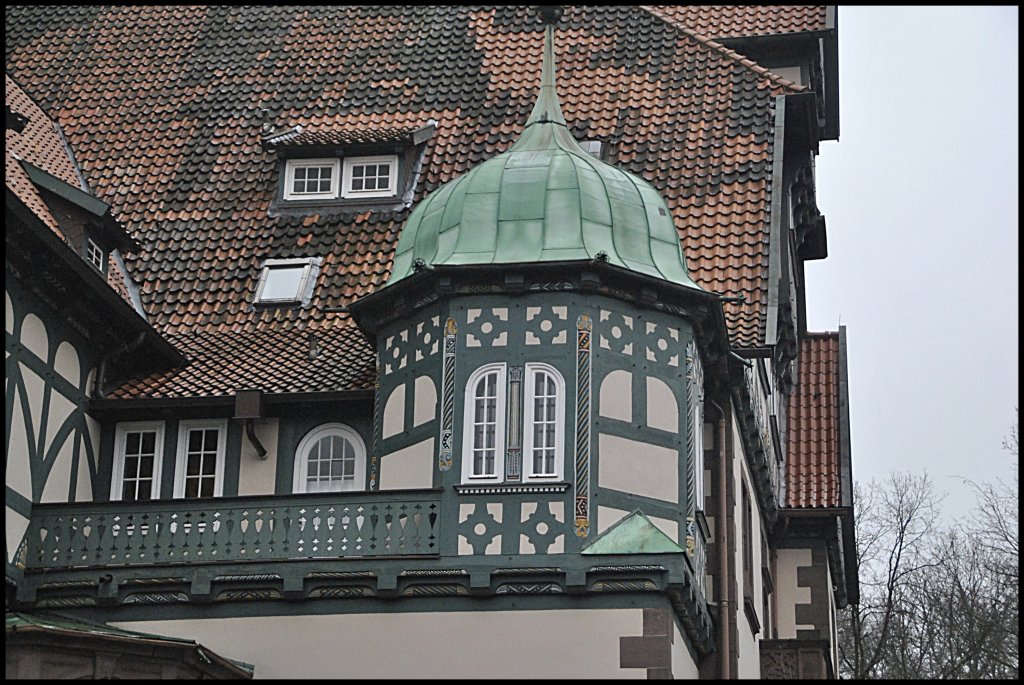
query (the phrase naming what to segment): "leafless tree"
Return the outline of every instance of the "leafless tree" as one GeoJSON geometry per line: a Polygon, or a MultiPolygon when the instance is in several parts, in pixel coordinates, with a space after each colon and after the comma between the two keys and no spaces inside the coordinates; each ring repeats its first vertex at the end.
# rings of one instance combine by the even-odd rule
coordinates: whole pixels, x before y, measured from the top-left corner
{"type": "MultiPolygon", "coordinates": [[[[979,484],[968,480],[977,497],[974,515],[950,528],[938,526],[940,501],[928,476],[894,473],[885,481],[855,488],[857,560],[861,587],[860,602],[841,612],[839,627],[840,657],[839,671],[843,676],[860,679],[1017,679],[1019,672],[1019,575],[1018,534],[1019,501],[1015,462],[1013,480],[979,484]]],[[[1018,455],[1018,423],[1003,444],[1015,460],[1018,455]]]]}

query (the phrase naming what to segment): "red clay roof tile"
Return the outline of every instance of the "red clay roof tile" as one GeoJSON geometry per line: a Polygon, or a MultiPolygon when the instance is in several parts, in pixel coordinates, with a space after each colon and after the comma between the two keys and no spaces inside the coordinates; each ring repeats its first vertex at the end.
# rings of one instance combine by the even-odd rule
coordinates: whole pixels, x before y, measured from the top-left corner
{"type": "Polygon", "coordinates": [[[811,333],[799,342],[798,375],[795,391],[789,398],[787,428],[786,507],[840,507],[839,378],[839,332],[811,333]]]}
{"type": "MultiPolygon", "coordinates": [[[[277,187],[277,154],[262,149],[262,122],[314,132],[408,130],[436,120],[415,193],[416,200],[480,162],[509,148],[531,110],[540,77],[542,31],[531,7],[395,6],[237,7],[219,6],[8,7],[7,69],[32,87],[32,94],[57,114],[97,195],[111,204],[144,248],[127,262],[152,323],[175,342],[191,334],[215,337],[222,352],[214,363],[202,347],[181,344],[217,374],[204,378],[186,369],[170,378],[140,380],[119,390],[117,396],[177,396],[232,392],[237,374],[267,375],[281,392],[361,387],[374,368],[372,349],[352,343],[331,373],[308,375],[302,362],[303,342],[284,342],[309,327],[340,323],[339,339],[358,339],[350,320],[326,313],[369,293],[389,275],[394,247],[408,209],[322,214],[311,226],[301,217],[272,215],[269,208],[277,187]],[[251,305],[264,259],[307,256],[324,257],[313,299],[305,309],[253,309],[251,305]],[[275,331],[275,346],[250,344],[251,336],[275,331]]],[[[567,8],[557,33],[558,85],[565,115],[576,137],[609,141],[614,162],[654,183],[672,209],[692,278],[705,289],[747,300],[725,306],[733,346],[761,347],[766,327],[768,242],[775,95],[794,86],[709,39],[701,13],[681,24],[678,17],[637,7],[567,8]]],[[[733,24],[754,15],[715,10],[733,24]]],[[[784,28],[798,24],[782,17],[774,22],[784,28]]]]}

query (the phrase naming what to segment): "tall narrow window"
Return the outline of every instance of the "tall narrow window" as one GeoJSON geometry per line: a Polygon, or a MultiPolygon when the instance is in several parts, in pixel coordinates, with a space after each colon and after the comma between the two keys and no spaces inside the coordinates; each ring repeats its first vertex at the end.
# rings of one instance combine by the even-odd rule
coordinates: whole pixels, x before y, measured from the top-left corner
{"type": "Polygon", "coordinates": [[[222,495],[226,430],[226,422],[222,420],[181,422],[179,432],[175,487],[174,497],[181,498],[217,497],[222,495]]]}
{"type": "Polygon", "coordinates": [[[363,440],[353,429],[339,422],[319,426],[304,437],[296,451],[293,484],[293,491],[297,493],[348,491],[360,491],[365,489],[365,474],[366,452],[363,440]]]}
{"type": "Polygon", "coordinates": [[[559,479],[562,475],[564,432],[564,383],[561,376],[552,366],[538,364],[526,364],[526,396],[525,429],[526,443],[524,453],[525,471],[527,479],[559,479]]]}
{"type": "Polygon", "coordinates": [[[506,370],[504,364],[492,364],[480,368],[471,376],[466,389],[463,452],[463,478],[497,481],[501,480],[504,455],[505,409],[505,380],[506,370]]]}
{"type": "Polygon", "coordinates": [[[163,445],[163,423],[118,423],[115,436],[115,455],[110,500],[143,501],[159,498],[160,470],[163,445]]]}
{"type": "Polygon", "coordinates": [[[102,273],[105,271],[104,266],[104,251],[91,239],[87,239],[87,260],[98,270],[102,273]]]}

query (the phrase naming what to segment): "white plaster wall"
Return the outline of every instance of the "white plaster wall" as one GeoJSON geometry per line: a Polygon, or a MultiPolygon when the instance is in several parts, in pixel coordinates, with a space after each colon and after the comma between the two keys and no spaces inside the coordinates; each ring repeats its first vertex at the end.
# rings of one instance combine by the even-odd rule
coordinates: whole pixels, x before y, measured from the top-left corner
{"type": "Polygon", "coordinates": [[[29,420],[34,435],[38,440],[42,423],[41,419],[42,415],[42,406],[46,385],[44,380],[39,376],[28,368],[22,362],[19,366],[27,395],[30,414],[29,420]]]}
{"type": "Polygon", "coordinates": [[[348,679],[539,679],[646,679],[646,668],[625,669],[619,668],[619,637],[642,635],[642,608],[628,609],[589,609],[530,611],[496,611],[357,614],[119,622],[112,626],[194,640],[223,656],[255,664],[255,678],[291,680],[338,678],[348,679]]]}
{"type": "Polygon", "coordinates": [[[5,329],[8,334],[13,334],[14,328],[14,312],[13,303],[9,294],[5,289],[5,329]]]}
{"type": "Polygon", "coordinates": [[[238,489],[238,495],[270,495],[275,493],[277,461],[279,458],[294,459],[294,455],[278,455],[279,418],[256,421],[254,427],[256,437],[267,451],[266,459],[261,459],[245,434],[244,427],[241,443],[238,489]]]}
{"type": "Polygon", "coordinates": [[[691,679],[695,680],[699,679],[699,671],[698,667],[685,643],[685,639],[680,632],[677,624],[673,621],[673,627],[674,637],[672,645],[672,674],[674,679],[691,679]]]}
{"type": "Polygon", "coordinates": [[[410,489],[419,488],[429,488],[433,485],[434,439],[430,438],[416,444],[383,456],[380,461],[380,490],[410,489]]]}
{"type": "Polygon", "coordinates": [[[433,380],[427,376],[420,376],[415,379],[414,390],[413,425],[415,427],[434,419],[436,415],[437,399],[436,387],[433,380]]]}
{"type": "Polygon", "coordinates": [[[65,341],[60,343],[55,356],[54,367],[55,371],[77,388],[81,380],[81,371],[79,358],[76,350],[69,342],[65,341]]]}
{"type": "Polygon", "coordinates": [[[616,436],[598,434],[598,486],[671,502],[678,502],[679,492],[678,451],[616,436]]]}
{"type": "Polygon", "coordinates": [[[671,388],[662,380],[647,376],[646,381],[647,423],[649,427],[676,433],[679,429],[679,413],[678,404],[671,388]]]}
{"type": "Polygon", "coordinates": [[[86,437],[77,431],[73,437],[79,441],[79,449],[77,479],[75,497],[75,502],[91,502],[93,499],[93,494],[90,465],[86,448],[86,437]]]}
{"type": "Polygon", "coordinates": [[[738,654],[737,677],[760,679],[760,652],[758,642],[764,638],[765,622],[763,611],[761,560],[761,518],[756,495],[748,469],[741,439],[738,429],[738,418],[734,413],[732,422],[733,458],[733,481],[736,487],[733,515],[736,525],[735,530],[737,537],[733,562],[736,573],[738,594],[735,605],[737,613],[737,650],[738,654]],[[747,534],[740,483],[745,483],[750,506],[752,526],[751,537],[753,588],[745,588],[743,566],[743,540],[739,535],[747,534]],[[751,598],[762,631],[754,635],[744,609],[743,600],[748,594],[751,598]]]}
{"type": "MultiPolygon", "coordinates": [[[[795,639],[798,627],[796,623],[795,608],[796,604],[809,604],[811,600],[810,588],[799,588],[797,570],[801,567],[810,567],[812,563],[812,553],[810,549],[798,549],[779,548],[776,553],[775,580],[776,626],[778,639],[795,639]]],[[[800,625],[800,629],[813,627],[808,625],[800,625]]]]}
{"type": "MultiPolygon", "coordinates": [[[[610,507],[600,506],[597,507],[597,526],[598,534],[602,533],[624,517],[632,512],[610,507]]],[[[672,540],[678,543],[682,543],[680,536],[678,523],[675,521],[652,516],[644,512],[653,524],[663,532],[672,540]]]]}
{"type": "Polygon", "coordinates": [[[75,438],[73,431],[66,438],[59,450],[47,477],[40,500],[42,503],[68,502],[71,488],[71,469],[75,438]]]}
{"type": "Polygon", "coordinates": [[[623,370],[615,370],[606,375],[601,382],[599,393],[599,415],[605,417],[628,422],[632,421],[632,410],[631,373],[623,370]]]}
{"type": "Polygon", "coordinates": [[[405,385],[403,384],[393,390],[387,399],[384,406],[382,426],[382,438],[385,439],[396,434],[401,433],[404,429],[405,393],[405,385]]]}
{"type": "Polygon", "coordinates": [[[10,507],[6,507],[5,516],[5,525],[8,562],[13,562],[15,554],[29,524],[29,520],[10,507]]]}
{"type": "Polygon", "coordinates": [[[30,451],[26,428],[26,419],[22,413],[20,392],[15,392],[11,423],[8,428],[10,435],[10,442],[6,462],[6,485],[27,499],[32,500],[31,470],[29,458],[30,451]]]}
{"type": "Polygon", "coordinates": [[[48,335],[45,326],[39,317],[29,312],[25,317],[22,323],[21,337],[20,342],[44,362],[48,362],[48,335]]]}

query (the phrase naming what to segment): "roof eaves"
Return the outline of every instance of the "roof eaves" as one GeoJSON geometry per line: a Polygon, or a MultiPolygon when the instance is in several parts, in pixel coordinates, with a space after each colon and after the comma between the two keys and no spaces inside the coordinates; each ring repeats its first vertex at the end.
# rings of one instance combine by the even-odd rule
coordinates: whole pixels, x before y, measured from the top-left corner
{"type": "Polygon", "coordinates": [[[737,63],[749,69],[786,93],[798,93],[807,90],[806,86],[799,85],[780,76],[717,41],[702,36],[685,26],[675,19],[654,6],[646,6],[642,5],[636,7],[653,15],[707,49],[716,52],[737,63]]]}

